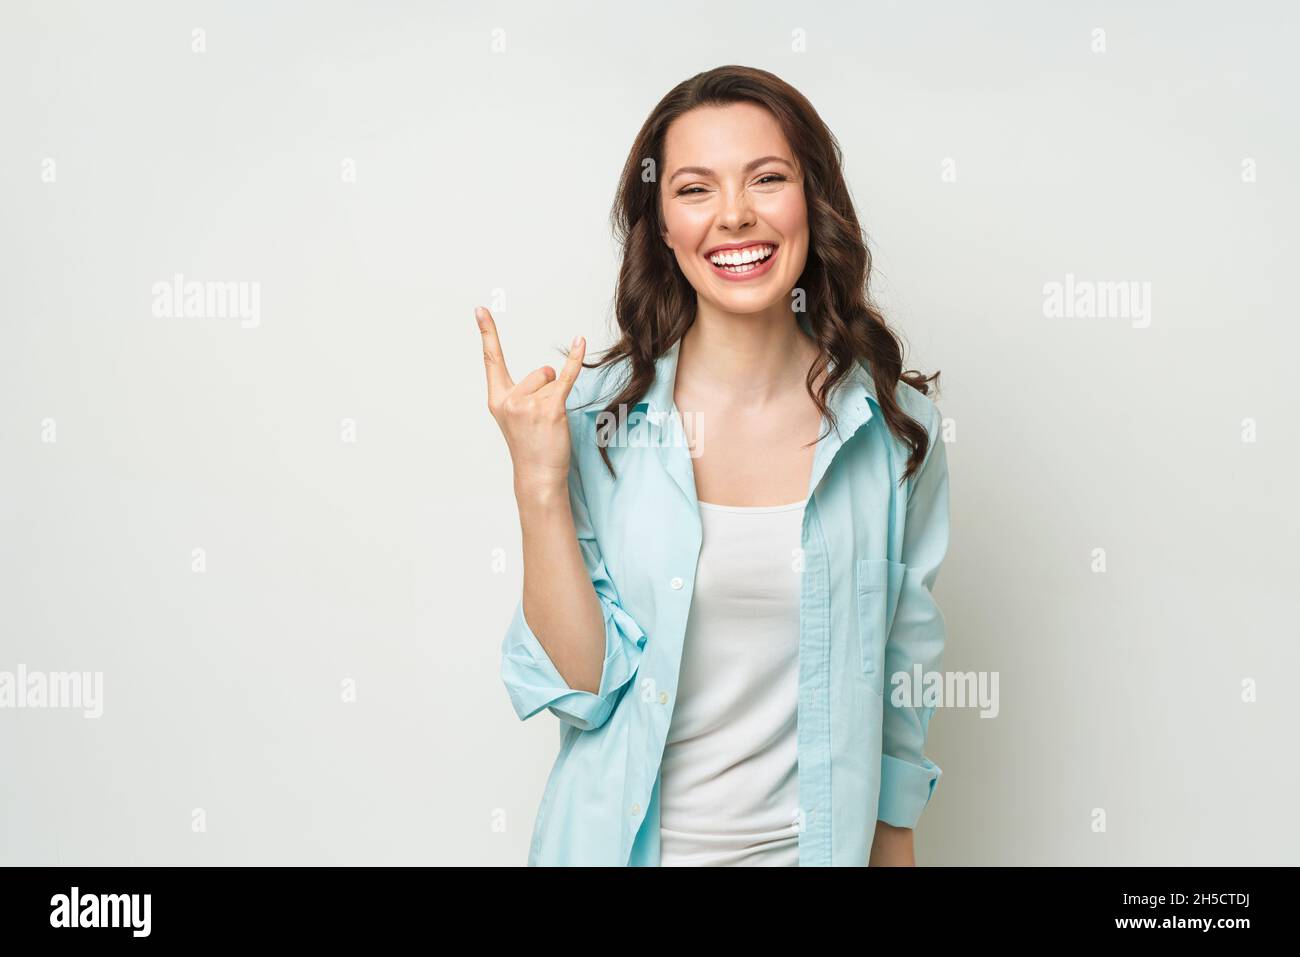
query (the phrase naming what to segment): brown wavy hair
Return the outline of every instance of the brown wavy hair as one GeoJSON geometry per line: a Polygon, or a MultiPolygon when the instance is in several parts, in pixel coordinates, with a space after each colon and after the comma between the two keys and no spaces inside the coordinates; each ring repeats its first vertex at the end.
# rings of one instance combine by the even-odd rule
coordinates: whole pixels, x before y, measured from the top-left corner
{"type": "Polygon", "coordinates": [[[827,397],[856,361],[865,364],[876,385],[879,404],[888,428],[912,449],[900,484],[919,468],[928,448],[927,427],[904,414],[896,401],[895,386],[900,379],[925,394],[938,375],[902,370],[902,344],[868,294],[872,259],[843,175],[841,146],[810,103],[798,90],[768,71],[730,64],[697,74],[676,86],[653,108],[627,154],[610,220],[624,253],[615,291],[615,316],[622,335],[599,359],[583,365],[595,369],[628,358],[631,372],[597,421],[598,443],[606,467],[614,474],[605,438],[624,421],[627,409],[645,396],[655,376],[655,361],[685,334],[696,317],[696,294],[661,237],[664,230],[658,174],[645,181],[641,171],[653,160],[652,170],[663,169],[665,135],[673,121],[694,108],[750,101],[766,108],[778,122],[802,172],[809,223],[809,252],[797,287],[805,292],[808,327],[820,353],[809,371],[806,383],[810,396],[832,428],[836,425],[827,397]],[[833,360],[835,366],[817,391],[813,385],[833,360]]]}

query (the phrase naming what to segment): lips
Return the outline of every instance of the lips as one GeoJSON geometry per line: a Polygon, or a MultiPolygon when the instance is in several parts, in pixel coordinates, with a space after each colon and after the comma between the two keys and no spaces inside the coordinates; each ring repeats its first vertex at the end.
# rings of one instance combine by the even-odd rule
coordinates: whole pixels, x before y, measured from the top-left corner
{"type": "Polygon", "coordinates": [[[730,281],[748,281],[764,275],[769,271],[779,252],[779,244],[767,242],[752,242],[744,244],[730,244],[726,246],[716,247],[708,252],[705,257],[715,275],[730,281]],[[714,262],[715,257],[722,262],[714,262]]]}

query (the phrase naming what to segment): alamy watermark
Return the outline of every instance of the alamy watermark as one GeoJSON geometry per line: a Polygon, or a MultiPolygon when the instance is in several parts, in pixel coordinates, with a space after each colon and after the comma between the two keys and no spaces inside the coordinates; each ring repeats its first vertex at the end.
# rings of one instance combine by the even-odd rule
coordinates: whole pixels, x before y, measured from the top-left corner
{"type": "Polygon", "coordinates": [[[923,672],[921,665],[916,663],[911,672],[897,671],[890,678],[890,701],[895,707],[980,708],[980,718],[995,718],[999,712],[998,684],[999,672],[923,672]]]}
{"type": "Polygon", "coordinates": [[[77,886],[72,886],[69,894],[57,894],[50,898],[51,911],[49,921],[52,928],[130,928],[134,937],[148,937],[151,932],[151,893],[115,894],[83,894],[77,886]]]}
{"type": "Polygon", "coordinates": [[[175,273],[171,281],[161,280],[152,285],[152,314],[159,318],[199,318],[238,319],[242,328],[256,328],[260,323],[260,281],[187,281],[181,273],[175,273]]]}
{"type": "Polygon", "coordinates": [[[1073,273],[1067,273],[1064,282],[1050,281],[1043,285],[1043,315],[1048,318],[1129,319],[1134,328],[1147,328],[1151,321],[1151,281],[1100,281],[1076,280],[1073,273]]]}
{"type": "Polygon", "coordinates": [[[603,410],[596,415],[598,443],[609,448],[686,447],[692,458],[703,454],[704,430],[704,415],[698,412],[642,411],[634,409],[630,414],[624,414],[621,423],[616,412],[603,410]],[[637,428],[643,419],[648,428],[637,428]]]}
{"type": "Polygon", "coordinates": [[[24,664],[18,664],[16,672],[0,671],[0,709],[82,709],[84,718],[100,718],[103,713],[103,672],[57,672],[29,671],[24,664]]]}

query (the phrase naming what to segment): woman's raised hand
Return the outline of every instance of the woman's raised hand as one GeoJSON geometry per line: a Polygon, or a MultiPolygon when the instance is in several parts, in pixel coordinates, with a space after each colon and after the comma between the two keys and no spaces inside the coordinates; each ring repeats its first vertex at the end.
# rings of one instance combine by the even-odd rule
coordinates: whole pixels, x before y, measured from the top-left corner
{"type": "Polygon", "coordinates": [[[517,384],[512,381],[507,369],[493,318],[487,308],[477,307],[474,313],[482,336],[483,355],[487,378],[488,408],[504,434],[513,463],[516,492],[551,491],[567,488],[570,453],[570,436],[566,408],[566,400],[580,372],[585,352],[585,337],[575,337],[564,365],[559,374],[548,365],[535,369],[517,384]]]}

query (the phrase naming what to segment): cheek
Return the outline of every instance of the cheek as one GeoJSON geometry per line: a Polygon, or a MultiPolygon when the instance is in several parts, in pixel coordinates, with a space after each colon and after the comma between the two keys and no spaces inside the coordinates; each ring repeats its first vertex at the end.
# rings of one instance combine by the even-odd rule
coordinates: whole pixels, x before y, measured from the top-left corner
{"type": "Polygon", "coordinates": [[[679,207],[672,207],[665,215],[665,226],[670,236],[683,242],[702,241],[702,237],[707,233],[712,222],[712,215],[702,208],[679,207]]]}
{"type": "Polygon", "coordinates": [[[808,228],[806,207],[802,196],[798,193],[793,193],[782,197],[772,208],[768,218],[775,228],[792,243],[806,237],[808,228]]]}
{"type": "Polygon", "coordinates": [[[694,263],[699,258],[697,253],[709,231],[711,219],[678,214],[667,218],[664,223],[668,238],[679,261],[684,267],[694,263]]]}

